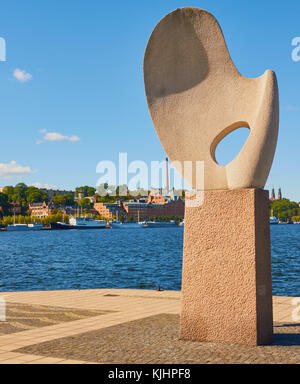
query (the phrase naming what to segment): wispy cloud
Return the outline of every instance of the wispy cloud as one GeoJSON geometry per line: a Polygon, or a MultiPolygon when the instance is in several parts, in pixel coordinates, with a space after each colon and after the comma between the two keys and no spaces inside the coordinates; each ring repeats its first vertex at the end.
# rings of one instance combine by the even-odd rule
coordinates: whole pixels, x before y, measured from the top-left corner
{"type": "Polygon", "coordinates": [[[23,83],[32,80],[32,75],[24,70],[18,69],[18,68],[14,70],[13,75],[17,80],[23,83]]]}
{"type": "Polygon", "coordinates": [[[40,189],[56,190],[59,188],[55,185],[44,184],[37,182],[33,184],[30,185],[40,189]]]}
{"type": "Polygon", "coordinates": [[[283,106],[282,109],[286,111],[300,111],[300,107],[299,106],[295,106],[290,105],[286,106],[283,106]]]}
{"type": "Polygon", "coordinates": [[[22,175],[35,173],[37,171],[32,170],[29,166],[24,166],[20,165],[15,161],[10,161],[12,162],[6,164],[4,163],[0,163],[0,177],[6,178],[10,178],[14,176],[17,176],[22,175]]]}
{"type": "Polygon", "coordinates": [[[74,135],[68,136],[66,136],[56,132],[48,132],[45,130],[41,130],[38,132],[44,134],[43,138],[42,139],[37,141],[36,143],[39,144],[46,141],[54,142],[55,141],[63,141],[76,142],[80,141],[80,138],[79,137],[74,135]]]}

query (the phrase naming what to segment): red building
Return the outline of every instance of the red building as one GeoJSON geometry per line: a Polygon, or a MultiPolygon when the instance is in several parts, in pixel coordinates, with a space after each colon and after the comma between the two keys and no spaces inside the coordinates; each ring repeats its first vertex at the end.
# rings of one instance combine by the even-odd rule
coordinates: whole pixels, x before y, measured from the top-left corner
{"type": "Polygon", "coordinates": [[[167,217],[176,216],[182,219],[184,218],[184,211],[185,205],[183,200],[179,199],[175,201],[167,201],[164,199],[161,204],[148,203],[146,200],[141,199],[134,201],[119,203],[108,204],[102,203],[96,203],[93,208],[102,216],[105,218],[110,219],[114,216],[119,218],[122,216],[126,219],[131,218],[136,221],[141,220],[148,220],[152,217],[163,216],[169,216],[167,217]]]}

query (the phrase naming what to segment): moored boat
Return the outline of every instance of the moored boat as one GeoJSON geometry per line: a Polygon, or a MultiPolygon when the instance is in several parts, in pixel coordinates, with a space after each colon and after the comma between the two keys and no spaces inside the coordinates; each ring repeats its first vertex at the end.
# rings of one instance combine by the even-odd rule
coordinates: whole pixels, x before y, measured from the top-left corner
{"type": "Polygon", "coordinates": [[[42,230],[43,227],[42,224],[38,224],[34,223],[35,224],[16,224],[8,225],[7,227],[7,231],[23,231],[38,230],[42,230]]]}
{"type": "Polygon", "coordinates": [[[270,225],[275,225],[279,224],[279,220],[275,217],[270,217],[270,225]]]}
{"type": "Polygon", "coordinates": [[[279,224],[279,220],[275,217],[273,213],[273,209],[271,210],[270,225],[275,225],[279,224]]]}
{"type": "Polygon", "coordinates": [[[109,222],[109,224],[111,228],[126,229],[137,229],[146,227],[144,222],[123,222],[123,223],[119,221],[111,221],[113,222],[109,222]]]}
{"type": "Polygon", "coordinates": [[[32,230],[42,230],[43,228],[43,224],[39,223],[35,223],[31,224],[28,224],[28,228],[32,230]]]}
{"type": "Polygon", "coordinates": [[[69,220],[69,224],[72,230],[73,229],[105,229],[106,227],[106,221],[104,220],[94,220],[93,218],[87,217],[71,217],[69,220]]]}
{"type": "Polygon", "coordinates": [[[48,228],[47,226],[45,229],[58,230],[67,230],[74,229],[71,225],[61,222],[58,222],[54,223],[50,223],[48,228]]]}

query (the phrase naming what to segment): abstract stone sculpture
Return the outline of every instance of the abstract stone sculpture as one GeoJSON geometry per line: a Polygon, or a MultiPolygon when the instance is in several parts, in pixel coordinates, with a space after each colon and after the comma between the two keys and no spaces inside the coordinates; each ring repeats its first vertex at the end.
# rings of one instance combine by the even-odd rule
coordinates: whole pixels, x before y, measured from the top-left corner
{"type": "MultiPolygon", "coordinates": [[[[248,188],[264,188],[272,163],[277,142],[279,114],[277,81],[275,73],[268,70],[261,78],[249,79],[242,76],[235,67],[229,54],[220,26],[214,17],[207,12],[196,8],[183,8],[170,13],[157,25],[152,34],[145,53],[144,64],[144,79],[149,110],[155,127],[162,144],[171,161],[204,161],[204,190],[210,190],[248,188]],[[216,163],[215,150],[220,141],[231,132],[242,127],[248,127],[251,133],[241,152],[231,163],[224,167],[216,163]]],[[[184,180],[195,190],[195,173],[192,178],[186,175],[184,180]]]]}
{"type": "Polygon", "coordinates": [[[186,206],[182,282],[182,307],[180,335],[182,339],[255,345],[271,344],[273,335],[272,294],[268,192],[263,191],[272,163],[277,143],[279,119],[279,101],[276,75],[270,70],[257,79],[247,79],[238,72],[231,59],[220,27],[215,18],[207,12],[196,8],[183,8],[170,13],[156,26],[149,40],[144,59],[144,75],[146,95],[152,120],[165,151],[186,182],[196,191],[203,190],[204,201],[201,206],[186,206]],[[220,141],[231,132],[242,127],[249,127],[250,134],[243,148],[236,158],[225,167],[220,166],[215,160],[215,150],[220,141]],[[204,183],[200,188],[196,178],[196,162],[200,161],[204,163],[204,183]],[[193,172],[185,175],[183,163],[187,161],[193,163],[193,172]]]}

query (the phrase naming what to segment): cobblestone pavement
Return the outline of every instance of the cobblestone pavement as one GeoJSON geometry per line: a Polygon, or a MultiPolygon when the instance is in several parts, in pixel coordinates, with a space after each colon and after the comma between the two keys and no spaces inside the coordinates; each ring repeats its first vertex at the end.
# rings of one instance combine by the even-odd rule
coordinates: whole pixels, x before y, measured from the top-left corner
{"type": "Polygon", "coordinates": [[[99,290],[28,292],[16,292],[0,293],[7,300],[7,323],[0,322],[0,364],[73,364],[108,363],[244,363],[300,363],[300,321],[293,323],[292,316],[296,308],[294,299],[286,297],[274,297],[275,338],[273,346],[261,347],[233,346],[208,343],[190,342],[178,340],[179,315],[180,311],[180,292],[133,290],[115,290],[105,289],[99,290]]]}

